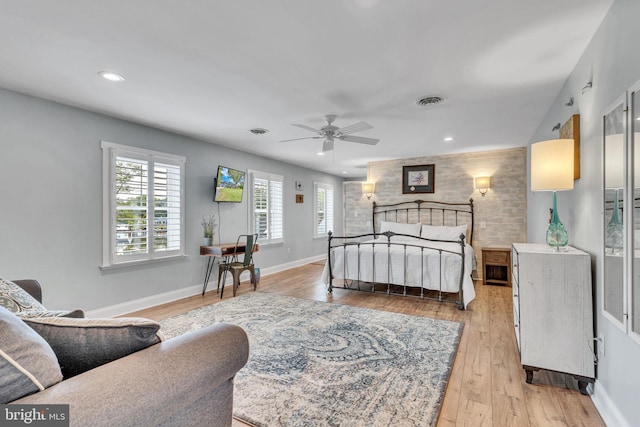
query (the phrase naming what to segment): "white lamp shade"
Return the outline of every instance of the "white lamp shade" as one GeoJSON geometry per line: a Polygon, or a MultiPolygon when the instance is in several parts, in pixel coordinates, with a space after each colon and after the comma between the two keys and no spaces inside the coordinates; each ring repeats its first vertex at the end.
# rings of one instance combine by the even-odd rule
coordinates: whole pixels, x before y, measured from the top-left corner
{"type": "Polygon", "coordinates": [[[484,176],[482,177],[476,177],[475,180],[475,188],[478,189],[486,189],[490,188],[490,177],[488,176],[484,176]]]}
{"type": "Polygon", "coordinates": [[[623,188],[624,184],[625,157],[624,152],[624,141],[623,134],[605,135],[604,155],[605,159],[605,188],[616,189],[623,188]]]}
{"type": "MultiPolygon", "coordinates": [[[[620,189],[624,187],[625,165],[625,161],[624,138],[623,134],[614,134],[605,136],[605,151],[604,155],[605,159],[605,188],[614,189],[620,189]]],[[[635,132],[634,135],[634,142],[635,146],[634,153],[634,181],[633,186],[636,188],[640,187],[640,150],[638,145],[640,144],[640,133],[635,132]]]]}
{"type": "Polygon", "coordinates": [[[531,145],[531,191],[554,191],[569,190],[573,189],[574,181],[574,139],[558,139],[538,142],[531,145]]]}
{"type": "Polygon", "coordinates": [[[370,182],[366,182],[362,184],[362,190],[363,194],[370,194],[374,193],[375,185],[375,184],[370,182]]]}

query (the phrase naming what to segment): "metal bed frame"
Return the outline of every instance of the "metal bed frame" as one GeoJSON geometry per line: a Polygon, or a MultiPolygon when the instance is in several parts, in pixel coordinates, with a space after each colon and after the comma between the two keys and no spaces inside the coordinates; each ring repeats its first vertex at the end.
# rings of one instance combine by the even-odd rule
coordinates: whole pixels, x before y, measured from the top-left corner
{"type": "MultiPolygon", "coordinates": [[[[413,296],[423,299],[457,303],[459,309],[464,310],[463,293],[463,284],[465,264],[465,239],[462,234],[459,240],[451,241],[435,240],[390,232],[376,233],[376,227],[380,221],[392,220],[396,222],[457,226],[465,223],[469,224],[467,240],[471,245],[473,241],[474,215],[473,198],[466,203],[455,203],[421,200],[382,205],[373,202],[372,217],[373,233],[350,236],[335,236],[330,231],[328,238],[328,257],[329,277],[328,292],[332,293],[334,286],[333,253],[342,247],[345,263],[341,288],[407,296],[413,296]],[[361,260],[361,248],[370,247],[373,259],[375,261],[376,246],[386,247],[387,260],[386,283],[374,283],[362,281],[360,268],[361,260]],[[444,253],[458,255],[460,259],[460,277],[456,300],[444,296],[452,293],[442,291],[442,266],[444,253]],[[421,254],[420,271],[420,290],[418,295],[412,295],[407,290],[418,286],[407,286],[407,251],[417,247],[421,254]],[[425,286],[424,279],[425,259],[424,254],[425,250],[438,252],[440,269],[440,281],[437,288],[425,286]],[[392,283],[390,269],[392,248],[402,248],[404,259],[404,280],[402,284],[392,283]],[[347,248],[357,248],[357,279],[347,279],[346,268],[347,248]],[[451,242],[460,244],[460,252],[429,246],[429,242],[451,242]],[[390,239],[394,236],[413,237],[420,245],[407,242],[394,242],[390,239]],[[378,237],[385,237],[371,242],[363,242],[378,237]],[[361,284],[365,284],[371,289],[362,289],[361,284]],[[395,289],[401,288],[400,293],[395,289]]],[[[373,278],[377,278],[375,262],[372,262],[373,278]]]]}

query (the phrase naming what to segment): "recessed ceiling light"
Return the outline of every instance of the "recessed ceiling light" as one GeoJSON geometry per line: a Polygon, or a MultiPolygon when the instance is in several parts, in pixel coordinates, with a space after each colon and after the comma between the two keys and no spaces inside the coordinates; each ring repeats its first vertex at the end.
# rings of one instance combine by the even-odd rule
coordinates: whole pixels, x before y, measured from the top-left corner
{"type": "Polygon", "coordinates": [[[324,156],[325,153],[323,152],[318,152],[317,155],[320,156],[324,156]]]}
{"type": "Polygon", "coordinates": [[[99,74],[98,75],[107,80],[115,82],[121,82],[125,80],[125,78],[121,75],[114,72],[108,71],[101,71],[97,73],[99,74]]]}
{"type": "Polygon", "coordinates": [[[454,140],[454,138],[450,136],[446,137],[444,139],[445,142],[450,142],[454,140]]]}
{"type": "Polygon", "coordinates": [[[342,174],[346,174],[349,172],[346,171],[342,171],[342,174]]]}

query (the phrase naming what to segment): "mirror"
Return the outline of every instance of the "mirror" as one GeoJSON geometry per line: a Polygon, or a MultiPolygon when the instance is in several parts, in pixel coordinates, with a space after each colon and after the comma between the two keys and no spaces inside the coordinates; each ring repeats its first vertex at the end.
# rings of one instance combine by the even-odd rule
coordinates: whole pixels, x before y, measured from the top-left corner
{"type": "Polygon", "coordinates": [[[636,334],[640,334],[640,88],[631,93],[630,124],[632,141],[634,149],[633,176],[633,196],[634,200],[633,219],[633,236],[632,240],[634,257],[633,258],[633,281],[631,290],[632,300],[632,307],[631,330],[636,334]]]}
{"type": "Polygon", "coordinates": [[[604,263],[604,310],[619,322],[624,324],[624,272],[623,268],[624,238],[624,224],[625,162],[624,113],[625,115],[624,101],[621,101],[604,115],[604,228],[605,232],[604,241],[605,250],[604,263]]]}

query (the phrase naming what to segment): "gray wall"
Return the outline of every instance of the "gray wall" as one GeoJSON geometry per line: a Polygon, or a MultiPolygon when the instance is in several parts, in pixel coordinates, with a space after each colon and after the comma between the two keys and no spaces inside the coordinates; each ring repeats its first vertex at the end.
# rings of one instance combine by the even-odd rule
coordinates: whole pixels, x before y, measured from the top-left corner
{"type": "Polygon", "coordinates": [[[91,310],[174,291],[202,283],[206,259],[199,256],[199,246],[202,242],[201,217],[210,213],[219,214],[221,241],[235,241],[238,234],[246,232],[248,213],[246,191],[243,204],[220,204],[219,208],[212,202],[213,180],[218,164],[240,169],[252,169],[284,175],[284,244],[262,247],[255,257],[256,266],[269,270],[304,259],[325,255],[326,239],[313,239],[312,193],[314,181],[333,184],[335,192],[335,228],[342,230],[342,179],[332,176],[170,133],[5,90],[0,90],[0,266],[0,276],[8,279],[37,278],[44,284],[45,304],[48,308],[82,308],[91,310]],[[186,156],[186,258],[181,260],[101,271],[102,231],[102,140],[186,156]],[[304,184],[305,203],[296,205],[294,183],[297,179],[304,184]]]}
{"type": "MultiPolygon", "coordinates": [[[[640,27],[637,20],[640,15],[640,2],[636,0],[616,0],[537,131],[530,142],[556,138],[558,133],[550,131],[556,122],[564,123],[573,114],[580,113],[581,141],[581,178],[575,182],[574,191],[558,192],[558,207],[560,218],[568,229],[570,244],[591,254],[592,258],[596,300],[595,305],[597,332],[605,336],[605,356],[600,358],[594,400],[599,407],[618,415],[630,425],[640,419],[640,407],[638,403],[638,385],[640,381],[640,347],[601,314],[603,282],[602,273],[603,251],[602,132],[602,117],[606,109],[632,85],[640,79],[640,57],[636,43],[640,38],[640,27]],[[593,88],[582,95],[582,89],[588,81],[593,81],[593,88]],[[575,102],[570,108],[564,105],[572,96],[575,102]],[[613,407],[605,408],[607,402],[611,402],[613,407]]],[[[536,193],[528,192],[528,234],[531,241],[543,243],[551,202],[551,194],[544,192],[536,193]]],[[[620,418],[609,425],[624,425],[620,418]]]]}

